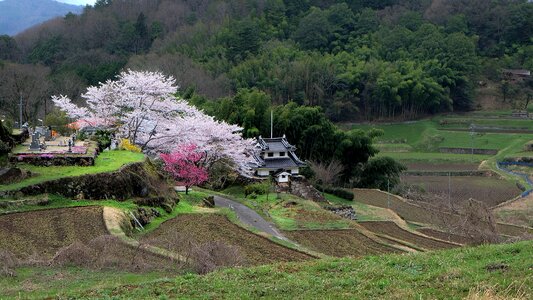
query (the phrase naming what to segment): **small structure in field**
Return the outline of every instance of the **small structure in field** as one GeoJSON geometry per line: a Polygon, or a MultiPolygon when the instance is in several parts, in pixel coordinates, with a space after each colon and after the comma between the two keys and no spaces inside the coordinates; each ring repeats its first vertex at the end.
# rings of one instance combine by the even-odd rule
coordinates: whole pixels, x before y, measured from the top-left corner
{"type": "Polygon", "coordinates": [[[278,183],[284,183],[289,182],[290,177],[299,175],[299,168],[306,164],[298,158],[295,152],[296,151],[296,147],[290,144],[285,136],[278,138],[266,138],[258,137],[256,145],[258,152],[255,156],[256,162],[254,168],[256,176],[263,177],[267,177],[271,175],[275,178],[278,183]]]}
{"type": "Polygon", "coordinates": [[[520,82],[531,76],[531,72],[529,70],[521,69],[502,69],[502,74],[505,79],[511,82],[520,82]]]}

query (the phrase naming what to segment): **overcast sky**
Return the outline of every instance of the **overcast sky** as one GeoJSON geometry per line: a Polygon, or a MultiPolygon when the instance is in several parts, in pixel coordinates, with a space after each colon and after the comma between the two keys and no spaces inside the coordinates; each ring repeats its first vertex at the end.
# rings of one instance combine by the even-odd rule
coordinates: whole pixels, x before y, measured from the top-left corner
{"type": "Polygon", "coordinates": [[[55,1],[62,2],[71,4],[80,5],[84,5],[88,4],[92,5],[97,1],[95,0],[57,0],[55,1]]]}

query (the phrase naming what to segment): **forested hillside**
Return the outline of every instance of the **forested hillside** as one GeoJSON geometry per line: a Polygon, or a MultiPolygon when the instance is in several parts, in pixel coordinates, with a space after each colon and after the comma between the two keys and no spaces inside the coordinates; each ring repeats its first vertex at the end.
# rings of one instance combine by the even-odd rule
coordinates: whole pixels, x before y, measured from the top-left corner
{"type": "Polygon", "coordinates": [[[14,35],[28,28],[58,16],[64,15],[70,12],[75,13],[81,12],[82,6],[71,5],[52,0],[0,0],[0,34],[5,34],[14,35]]]}
{"type": "MultiPolygon", "coordinates": [[[[525,0],[389,0],[385,1],[371,0],[335,1],[331,0],[148,0],[124,1],[98,0],[94,7],[86,7],[80,16],[70,14],[29,30],[14,37],[0,36],[0,102],[3,113],[14,120],[18,111],[16,98],[23,97],[26,118],[35,119],[51,111],[50,95],[62,92],[77,99],[85,87],[111,78],[124,68],[158,70],[176,77],[184,93],[199,105],[211,110],[221,118],[231,117],[220,112],[218,105],[234,103],[238,96],[258,90],[267,94],[267,102],[277,105],[293,102],[298,105],[319,106],[332,121],[391,119],[405,120],[445,111],[464,111],[473,109],[475,88],[479,81],[490,80],[500,82],[500,68],[533,69],[533,4],[525,0]]],[[[254,122],[253,127],[260,132],[264,130],[254,122]]]]}

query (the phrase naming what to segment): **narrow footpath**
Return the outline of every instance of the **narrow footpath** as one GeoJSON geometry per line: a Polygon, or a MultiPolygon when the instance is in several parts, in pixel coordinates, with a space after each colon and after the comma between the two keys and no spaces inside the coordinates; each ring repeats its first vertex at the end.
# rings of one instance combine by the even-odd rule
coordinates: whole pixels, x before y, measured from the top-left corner
{"type": "Polygon", "coordinates": [[[267,221],[257,213],[255,211],[240,203],[232,200],[214,195],[215,206],[228,208],[234,211],[241,222],[258,230],[283,240],[287,240],[273,224],[267,221]]]}

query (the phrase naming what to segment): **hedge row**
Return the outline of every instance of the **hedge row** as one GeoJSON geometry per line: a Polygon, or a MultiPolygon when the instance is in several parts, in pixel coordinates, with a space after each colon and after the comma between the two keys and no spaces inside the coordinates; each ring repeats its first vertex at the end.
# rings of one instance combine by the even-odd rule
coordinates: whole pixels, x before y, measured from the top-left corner
{"type": "Polygon", "coordinates": [[[323,186],[317,185],[316,188],[320,191],[325,193],[332,194],[336,196],[350,201],[354,199],[354,195],[351,191],[340,188],[325,187],[323,186]]]}

